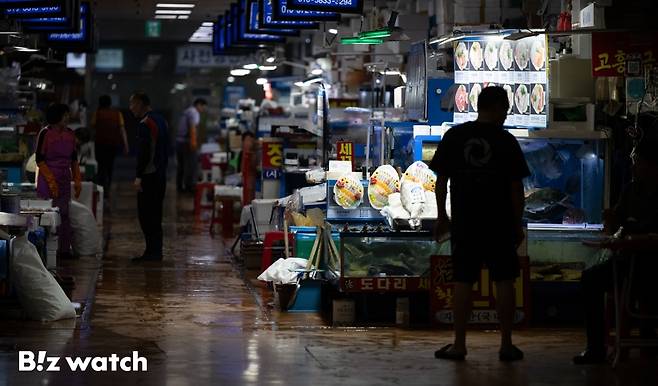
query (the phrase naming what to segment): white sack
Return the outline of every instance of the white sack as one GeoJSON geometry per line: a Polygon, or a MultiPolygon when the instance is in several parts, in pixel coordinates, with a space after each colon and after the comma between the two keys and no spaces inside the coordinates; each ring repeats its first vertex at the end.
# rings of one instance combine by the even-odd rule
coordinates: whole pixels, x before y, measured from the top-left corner
{"type": "Polygon", "coordinates": [[[296,283],[298,274],[295,270],[306,269],[308,261],[307,259],[297,258],[287,258],[289,259],[280,258],[262,273],[258,278],[258,280],[270,282],[274,282],[276,284],[292,284],[296,283]]]}
{"type": "Polygon", "coordinates": [[[69,215],[72,231],[72,246],[74,254],[81,256],[92,256],[98,254],[100,247],[100,236],[96,221],[91,210],[79,202],[71,201],[70,206],[69,215]]]}

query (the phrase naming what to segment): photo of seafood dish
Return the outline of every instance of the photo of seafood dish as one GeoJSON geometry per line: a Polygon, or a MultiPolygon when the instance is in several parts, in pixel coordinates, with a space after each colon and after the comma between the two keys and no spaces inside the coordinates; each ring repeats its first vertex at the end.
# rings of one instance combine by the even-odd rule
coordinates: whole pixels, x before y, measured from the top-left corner
{"type": "Polygon", "coordinates": [[[471,90],[469,94],[469,102],[473,110],[476,112],[478,111],[477,106],[479,94],[481,93],[482,89],[481,85],[479,84],[474,84],[471,86],[471,90]]]}
{"type": "Polygon", "coordinates": [[[534,40],[531,49],[531,61],[535,70],[540,70],[544,67],[546,56],[545,45],[544,38],[539,37],[534,40]]]}
{"type": "Polygon", "coordinates": [[[540,114],[544,109],[545,103],[544,90],[543,86],[540,84],[536,84],[533,88],[531,95],[531,104],[535,113],[540,114]]]}
{"type": "Polygon", "coordinates": [[[499,57],[501,65],[504,70],[510,70],[512,66],[513,60],[513,51],[510,42],[505,40],[501,43],[499,51],[499,57]]]}
{"type": "Polygon", "coordinates": [[[460,42],[457,46],[455,52],[455,60],[457,65],[460,70],[462,70],[466,69],[468,62],[468,53],[466,45],[464,42],[460,42]]]}
{"type": "Polygon", "coordinates": [[[483,60],[483,53],[482,48],[480,42],[474,42],[471,46],[469,54],[470,62],[474,69],[478,70],[482,68],[483,60]]]}
{"type": "Polygon", "coordinates": [[[485,62],[489,70],[495,70],[498,63],[498,51],[495,42],[488,42],[485,49],[485,55],[484,53],[485,62]]]}
{"type": "Polygon", "coordinates": [[[514,58],[517,65],[520,70],[523,70],[527,68],[529,60],[529,50],[528,45],[526,41],[520,40],[516,45],[514,52],[514,58]]]}
{"type": "Polygon", "coordinates": [[[461,112],[466,112],[468,109],[468,93],[465,85],[460,85],[457,90],[455,94],[455,105],[458,111],[461,112]]]}
{"type": "Polygon", "coordinates": [[[514,95],[513,90],[511,85],[510,85],[507,84],[503,86],[503,88],[507,93],[509,105],[508,112],[508,114],[512,112],[512,110],[514,103],[514,95]]]}
{"type": "Polygon", "coordinates": [[[529,104],[529,93],[526,85],[520,84],[515,93],[515,104],[519,113],[523,114],[528,110],[529,104]]]}

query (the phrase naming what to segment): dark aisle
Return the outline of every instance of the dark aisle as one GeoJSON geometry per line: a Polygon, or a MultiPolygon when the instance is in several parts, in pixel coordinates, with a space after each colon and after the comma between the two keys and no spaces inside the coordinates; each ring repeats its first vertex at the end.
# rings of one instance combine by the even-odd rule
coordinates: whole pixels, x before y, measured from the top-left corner
{"type": "Polygon", "coordinates": [[[135,193],[125,177],[115,192],[115,204],[107,223],[112,228],[107,255],[100,261],[85,259],[71,263],[70,268],[79,277],[76,298],[83,301],[93,281],[84,281],[99,272],[90,318],[74,325],[67,321],[49,324],[0,322],[0,385],[227,385],[385,385],[656,385],[658,377],[655,367],[638,359],[614,371],[607,367],[575,367],[570,362],[570,357],[582,348],[583,340],[579,331],[526,330],[519,332],[517,342],[526,352],[526,360],[512,365],[497,362],[497,332],[477,332],[468,336],[471,349],[468,360],[463,363],[442,362],[433,358],[433,350],[451,339],[449,331],[409,331],[390,328],[368,329],[327,329],[308,316],[281,315],[259,305],[260,293],[249,289],[225,252],[225,244],[208,236],[206,225],[193,222],[190,197],[177,198],[171,185],[166,200],[166,257],[163,263],[130,264],[129,258],[142,252],[142,240],[135,213],[135,193]],[[70,371],[18,374],[18,350],[47,350],[49,356],[129,356],[133,350],[148,359],[148,373],[96,373],[89,371],[73,377],[70,371]]]}

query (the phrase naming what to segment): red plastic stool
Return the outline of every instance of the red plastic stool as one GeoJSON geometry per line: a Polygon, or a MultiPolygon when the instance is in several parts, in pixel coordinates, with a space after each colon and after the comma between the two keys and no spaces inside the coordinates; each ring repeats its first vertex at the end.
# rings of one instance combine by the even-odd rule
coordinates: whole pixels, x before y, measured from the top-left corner
{"type": "MultiPolygon", "coordinates": [[[[273,231],[271,232],[266,232],[263,245],[263,252],[261,262],[261,271],[265,271],[273,262],[273,247],[276,242],[284,241],[284,231],[273,231]]],[[[294,234],[288,234],[289,242],[290,247],[294,250],[292,247],[294,240],[294,234]]]]}
{"type": "Polygon", "coordinates": [[[210,235],[214,236],[214,224],[220,224],[222,228],[222,237],[227,239],[234,236],[233,224],[236,222],[233,209],[235,201],[240,201],[240,197],[231,197],[215,196],[212,207],[212,215],[210,223],[210,235]],[[218,203],[222,204],[221,213],[217,208],[218,203]]]}
{"type": "Polygon", "coordinates": [[[214,197],[214,191],[215,183],[197,183],[195,187],[194,212],[195,217],[200,215],[202,209],[214,209],[214,203],[203,205],[202,204],[203,195],[209,190],[211,191],[214,197]]]}

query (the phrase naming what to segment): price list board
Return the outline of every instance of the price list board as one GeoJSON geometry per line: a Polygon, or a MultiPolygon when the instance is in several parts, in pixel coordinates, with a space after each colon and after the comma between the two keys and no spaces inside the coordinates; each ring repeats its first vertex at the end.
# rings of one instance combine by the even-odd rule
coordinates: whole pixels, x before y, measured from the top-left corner
{"type": "Polygon", "coordinates": [[[473,37],[456,42],[454,46],[454,62],[456,91],[454,104],[455,108],[454,119],[456,124],[477,119],[477,103],[479,95],[485,87],[498,86],[506,90],[510,107],[505,126],[536,128],[546,128],[548,120],[548,83],[547,60],[547,39],[544,34],[514,41],[503,39],[499,36],[493,37],[473,37]]]}

